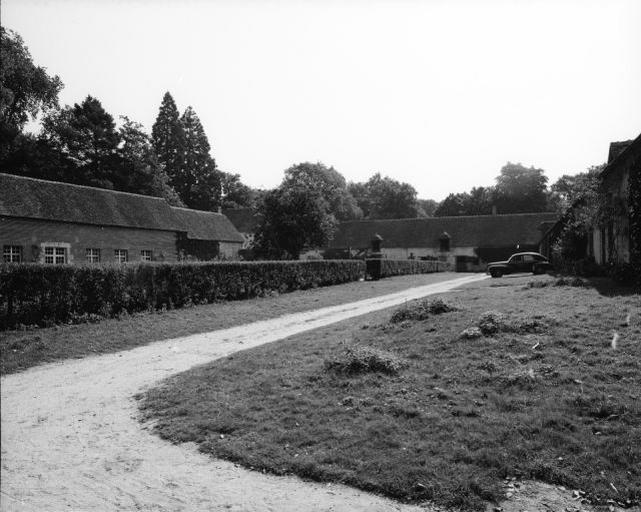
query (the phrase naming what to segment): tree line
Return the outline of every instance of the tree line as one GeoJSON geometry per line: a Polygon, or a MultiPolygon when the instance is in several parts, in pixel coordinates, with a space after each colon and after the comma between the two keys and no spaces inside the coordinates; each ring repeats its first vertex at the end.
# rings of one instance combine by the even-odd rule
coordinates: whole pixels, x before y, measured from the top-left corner
{"type": "Polygon", "coordinates": [[[80,103],[60,108],[57,98],[64,85],[58,76],[50,76],[45,69],[34,64],[27,48],[19,34],[1,27],[0,161],[3,171],[32,177],[163,197],[171,204],[206,210],[250,205],[253,199],[252,190],[241,183],[239,175],[222,171],[217,166],[205,130],[191,105],[180,115],[171,94],[165,94],[150,136],[145,132],[141,124],[121,115],[119,127],[97,98],[89,95],[80,103]],[[27,122],[41,119],[41,130],[37,135],[25,130],[27,122]]]}
{"type": "Polygon", "coordinates": [[[212,148],[201,122],[191,105],[181,113],[169,91],[164,96],[149,136],[141,124],[121,115],[119,127],[97,98],[90,96],[72,106],[59,107],[58,96],[63,86],[59,76],[50,76],[45,69],[34,64],[27,48],[19,34],[1,27],[0,102],[0,165],[5,172],[40,178],[163,197],[172,205],[214,211],[220,208],[250,207],[261,214],[262,222],[256,237],[256,251],[260,256],[274,258],[297,258],[303,247],[326,245],[340,220],[408,218],[434,216],[483,215],[497,213],[564,211],[579,197],[589,197],[594,193],[598,168],[576,176],[565,175],[550,187],[544,170],[508,162],[501,170],[493,187],[473,187],[469,192],[453,193],[440,202],[419,198],[413,185],[376,173],[364,182],[348,182],[337,170],[322,163],[303,162],[286,169],[281,184],[273,190],[256,190],[242,183],[239,175],[220,170],[211,154],[212,148]],[[41,130],[37,135],[25,130],[29,120],[41,119],[41,130]]]}

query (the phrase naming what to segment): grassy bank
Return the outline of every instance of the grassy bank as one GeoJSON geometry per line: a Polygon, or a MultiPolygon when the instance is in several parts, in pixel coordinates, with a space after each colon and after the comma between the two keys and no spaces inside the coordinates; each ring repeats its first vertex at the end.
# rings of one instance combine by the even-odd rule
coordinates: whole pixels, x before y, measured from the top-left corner
{"type": "Polygon", "coordinates": [[[155,432],[173,442],[196,442],[204,453],[277,474],[294,474],[315,480],[340,482],[414,503],[429,500],[440,504],[478,510],[502,496],[501,479],[509,475],[537,479],[584,491],[593,502],[605,503],[607,499],[633,503],[641,499],[641,296],[610,291],[609,297],[590,287],[579,287],[544,276],[488,280],[442,297],[446,302],[404,307],[394,314],[381,312],[233,355],[174,377],[139,398],[144,418],[155,420],[155,432]]]}
{"type": "Polygon", "coordinates": [[[378,281],[356,282],[324,288],[319,288],[241,301],[217,303],[167,311],[126,315],[116,319],[103,319],[99,322],[0,332],[0,374],[12,373],[46,362],[124,350],[156,341],[210,331],[302,311],[349,302],[395,292],[415,286],[439,282],[461,276],[453,273],[438,273],[434,274],[405,276],[378,281]]]}

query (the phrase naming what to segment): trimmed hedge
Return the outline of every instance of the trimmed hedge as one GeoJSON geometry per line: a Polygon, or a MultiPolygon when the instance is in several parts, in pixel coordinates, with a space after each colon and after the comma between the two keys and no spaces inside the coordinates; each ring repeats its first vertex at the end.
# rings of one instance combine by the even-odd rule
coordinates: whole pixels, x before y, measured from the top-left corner
{"type": "Polygon", "coordinates": [[[423,260],[406,260],[384,259],[368,259],[366,262],[367,273],[373,279],[412,274],[420,274],[447,271],[451,268],[448,263],[434,260],[427,261],[423,260]]]}
{"type": "Polygon", "coordinates": [[[64,322],[74,322],[150,310],[178,308],[190,305],[251,298],[273,291],[284,292],[355,281],[364,276],[365,266],[361,260],[335,260],[325,261],[211,262],[173,263],[157,263],[93,266],[22,264],[0,264],[0,329],[12,328],[18,325],[48,325],[64,322]]]}

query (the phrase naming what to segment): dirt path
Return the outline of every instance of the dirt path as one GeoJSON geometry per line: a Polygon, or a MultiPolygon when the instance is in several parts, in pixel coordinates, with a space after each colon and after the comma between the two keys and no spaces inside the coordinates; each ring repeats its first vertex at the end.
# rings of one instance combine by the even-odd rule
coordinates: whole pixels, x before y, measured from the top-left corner
{"type": "Polygon", "coordinates": [[[418,510],[343,486],[304,482],[294,477],[276,477],[249,471],[223,461],[214,461],[196,451],[194,447],[174,446],[141,429],[132,395],[170,375],[237,351],[270,342],[356,316],[400,304],[407,300],[445,291],[485,277],[473,275],[348,304],[285,316],[229,329],[159,342],[124,352],[46,365],[2,378],[2,460],[0,506],[3,511],[40,510],[54,511],[153,510],[163,511],[230,510],[244,511],[355,510],[418,510]]]}

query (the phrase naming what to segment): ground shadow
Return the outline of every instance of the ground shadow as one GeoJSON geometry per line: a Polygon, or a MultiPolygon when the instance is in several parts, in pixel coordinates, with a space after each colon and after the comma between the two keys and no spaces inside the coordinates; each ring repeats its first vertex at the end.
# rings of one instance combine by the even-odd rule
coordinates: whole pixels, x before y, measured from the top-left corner
{"type": "Polygon", "coordinates": [[[607,277],[593,277],[585,279],[589,286],[597,290],[599,294],[610,297],[619,296],[628,296],[641,294],[641,290],[632,284],[618,283],[607,277]]]}

